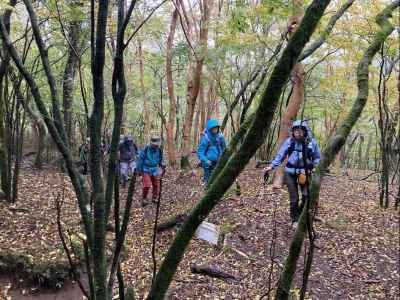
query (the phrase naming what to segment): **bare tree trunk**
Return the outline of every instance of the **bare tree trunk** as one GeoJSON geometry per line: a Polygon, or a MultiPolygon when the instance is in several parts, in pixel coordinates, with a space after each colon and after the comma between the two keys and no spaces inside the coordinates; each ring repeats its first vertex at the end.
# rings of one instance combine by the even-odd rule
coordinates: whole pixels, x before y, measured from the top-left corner
{"type": "MultiPolygon", "coordinates": [[[[213,82],[210,82],[209,84],[209,88],[207,94],[206,114],[204,125],[202,126],[205,126],[206,121],[208,121],[211,117],[212,119],[214,109],[215,109],[216,102],[215,87],[213,82]]],[[[204,127],[203,128],[204,131],[204,127]]]]}
{"type": "Polygon", "coordinates": [[[22,107],[34,125],[36,129],[37,133],[37,142],[38,140],[37,150],[35,158],[34,165],[36,168],[41,169],[43,162],[43,156],[45,148],[45,143],[46,133],[47,133],[45,124],[41,118],[35,113],[29,105],[30,101],[30,92],[28,91],[25,99],[20,90],[20,85],[16,73],[13,68],[10,68],[9,73],[14,89],[17,98],[22,107]]]}
{"type": "Polygon", "coordinates": [[[364,162],[363,169],[365,170],[369,170],[370,152],[371,147],[372,145],[373,137],[374,136],[370,135],[369,136],[366,148],[364,154],[365,152],[364,158],[364,162]]]}
{"type": "MultiPolygon", "coordinates": [[[[304,70],[302,64],[298,63],[294,67],[292,75],[293,83],[293,91],[286,110],[281,120],[279,136],[276,144],[279,148],[288,137],[289,132],[292,122],[296,117],[299,111],[304,100],[304,70]]],[[[284,167],[282,166],[277,169],[274,177],[273,184],[274,186],[281,187],[283,183],[284,171],[284,167]]]]}
{"type": "Polygon", "coordinates": [[[149,292],[147,299],[158,300],[163,299],[186,249],[197,228],[213,209],[261,145],[269,130],[283,88],[300,53],[314,31],[330,0],[314,0],[308,9],[298,32],[292,37],[272,73],[267,86],[264,91],[256,112],[250,119],[245,121],[219,162],[210,179],[210,185],[204,196],[198,203],[179,230],[166,255],[149,292]]]}
{"type": "Polygon", "coordinates": [[[139,61],[140,81],[140,85],[142,90],[143,100],[143,112],[144,120],[143,118],[144,124],[144,139],[146,143],[149,140],[150,136],[150,132],[151,126],[150,121],[149,100],[147,96],[146,90],[144,82],[144,64],[142,47],[142,43],[139,39],[138,44],[138,55],[139,61]]]}
{"type": "Polygon", "coordinates": [[[20,166],[22,158],[23,136],[24,135],[25,119],[26,114],[23,111],[22,121],[21,118],[21,114],[20,103],[21,102],[17,101],[16,116],[15,121],[16,125],[15,138],[15,157],[13,174],[12,183],[12,202],[16,202],[18,198],[18,187],[20,170],[20,166]]]}
{"type": "MultiPolygon", "coordinates": [[[[206,122],[207,112],[208,99],[209,101],[208,94],[207,97],[204,93],[204,85],[203,87],[203,96],[204,97],[200,98],[200,125],[199,123],[200,129],[200,133],[204,132],[206,122]]],[[[211,85],[212,83],[210,82],[209,84],[211,85]]]]}
{"type": "MultiPolygon", "coordinates": [[[[200,50],[197,56],[192,55],[189,59],[190,60],[188,72],[189,77],[187,87],[186,104],[187,102],[186,114],[183,126],[183,141],[182,145],[181,168],[186,169],[190,168],[189,157],[191,151],[190,142],[190,134],[192,127],[193,117],[196,103],[200,87],[204,58],[207,53],[208,41],[207,43],[208,35],[208,26],[211,8],[212,4],[212,0],[203,0],[201,23],[201,27],[199,37],[200,50]]],[[[190,37],[193,25],[193,24],[190,20],[187,24],[189,29],[188,32],[190,37]]]]}
{"type": "MultiPolygon", "coordinates": [[[[304,69],[301,63],[297,63],[294,68],[292,75],[293,87],[293,91],[288,104],[286,111],[282,117],[280,126],[280,130],[278,139],[276,144],[278,148],[282,145],[286,138],[288,138],[291,123],[296,117],[304,100],[304,69]]],[[[303,2],[302,0],[293,0],[293,16],[290,21],[290,26],[288,30],[290,36],[296,31],[299,24],[304,13],[302,8],[303,2]]],[[[273,183],[274,186],[281,187],[283,183],[284,173],[284,166],[280,166],[275,173],[273,183]]]]}
{"type": "Polygon", "coordinates": [[[167,87],[169,99],[169,115],[168,122],[166,126],[167,136],[167,148],[168,158],[169,164],[174,168],[177,164],[176,146],[174,137],[176,122],[176,115],[177,107],[176,100],[174,92],[174,86],[172,72],[172,58],[173,54],[172,51],[173,43],[177,22],[178,17],[178,13],[177,9],[175,9],[172,16],[169,35],[168,34],[166,53],[166,73],[167,87]]]}
{"type": "Polygon", "coordinates": [[[197,106],[194,123],[193,143],[193,149],[196,149],[199,141],[199,134],[201,131],[199,130],[200,124],[200,119],[201,111],[204,101],[204,88],[202,83],[200,84],[199,99],[199,105],[197,106]]]}
{"type": "Polygon", "coordinates": [[[312,229],[313,218],[318,201],[322,178],[326,173],[335,156],[344,144],[351,130],[360,116],[365,106],[368,99],[369,82],[369,66],[381,45],[394,29],[392,25],[388,20],[393,10],[399,6],[400,1],[397,0],[382,11],[376,18],[377,22],[381,26],[381,31],[377,33],[359,63],[357,69],[357,79],[358,93],[351,109],[338,128],[337,132],[329,140],[326,147],[323,152],[321,161],[314,174],[311,181],[309,198],[299,220],[298,226],[292,240],[282,273],[281,273],[275,296],[275,300],[285,300],[289,298],[290,289],[292,284],[304,239],[307,233],[307,227],[312,229]]]}
{"type": "Polygon", "coordinates": [[[358,147],[358,151],[357,160],[358,169],[363,169],[364,164],[362,152],[364,143],[364,136],[362,135],[360,135],[360,139],[358,147]]]}

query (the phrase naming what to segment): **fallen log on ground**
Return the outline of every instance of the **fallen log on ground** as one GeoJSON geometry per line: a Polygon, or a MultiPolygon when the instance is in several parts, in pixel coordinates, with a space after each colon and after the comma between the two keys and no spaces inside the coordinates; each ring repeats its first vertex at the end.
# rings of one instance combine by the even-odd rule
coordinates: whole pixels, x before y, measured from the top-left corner
{"type": "Polygon", "coordinates": [[[173,226],[178,226],[182,224],[186,219],[187,218],[187,214],[179,214],[175,216],[162,223],[157,226],[157,232],[161,232],[169,229],[175,227],[173,226]]]}
{"type": "Polygon", "coordinates": [[[206,275],[214,278],[225,279],[232,279],[236,280],[236,277],[232,275],[219,270],[213,267],[205,265],[201,265],[199,266],[195,265],[191,265],[191,267],[190,268],[192,273],[197,274],[206,275]]]}

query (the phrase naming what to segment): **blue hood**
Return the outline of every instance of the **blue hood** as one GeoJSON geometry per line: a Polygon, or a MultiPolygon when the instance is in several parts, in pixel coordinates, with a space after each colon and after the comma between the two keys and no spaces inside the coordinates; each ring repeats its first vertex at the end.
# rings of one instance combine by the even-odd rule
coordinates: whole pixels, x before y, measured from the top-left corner
{"type": "Polygon", "coordinates": [[[302,127],[306,132],[306,137],[310,139],[312,139],[313,138],[311,130],[308,125],[306,121],[304,120],[295,120],[294,122],[293,120],[292,126],[290,131],[290,135],[291,137],[293,133],[293,129],[296,127],[302,127]]]}
{"type": "Polygon", "coordinates": [[[216,119],[211,119],[207,122],[206,129],[208,131],[209,131],[213,128],[216,127],[220,127],[219,121],[216,119]]]}

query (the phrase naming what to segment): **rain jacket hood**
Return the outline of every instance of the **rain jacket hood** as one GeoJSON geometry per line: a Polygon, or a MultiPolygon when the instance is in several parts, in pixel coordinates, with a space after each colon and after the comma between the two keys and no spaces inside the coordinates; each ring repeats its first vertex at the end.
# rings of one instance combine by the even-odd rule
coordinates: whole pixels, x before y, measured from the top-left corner
{"type": "Polygon", "coordinates": [[[226,142],[224,137],[219,131],[217,134],[213,134],[210,129],[221,126],[220,125],[217,119],[211,119],[206,123],[206,128],[202,136],[199,147],[197,153],[200,160],[204,166],[208,166],[212,162],[217,162],[220,157],[224,151],[226,147],[226,142]]]}
{"type": "Polygon", "coordinates": [[[292,126],[290,130],[290,136],[293,136],[294,127],[295,128],[301,127],[305,132],[305,137],[309,138],[307,139],[312,139],[313,137],[312,131],[311,131],[310,127],[309,127],[307,122],[303,120],[295,120],[292,124],[292,126]]]}
{"type": "Polygon", "coordinates": [[[220,127],[220,125],[218,121],[219,120],[214,119],[210,119],[207,123],[206,128],[206,130],[210,132],[211,134],[211,129],[216,127],[220,127]]]}

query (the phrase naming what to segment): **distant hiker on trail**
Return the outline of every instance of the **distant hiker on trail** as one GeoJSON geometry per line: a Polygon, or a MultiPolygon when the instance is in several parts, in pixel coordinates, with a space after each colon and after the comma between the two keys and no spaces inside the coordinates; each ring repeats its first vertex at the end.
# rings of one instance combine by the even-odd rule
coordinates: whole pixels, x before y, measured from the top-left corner
{"type": "Polygon", "coordinates": [[[204,184],[208,187],[208,182],[212,172],[215,168],[219,159],[223,153],[226,147],[226,142],[224,137],[220,131],[220,125],[217,119],[210,119],[207,123],[206,128],[202,136],[197,152],[198,157],[201,161],[204,172],[204,184]]]}
{"type": "Polygon", "coordinates": [[[79,148],[79,155],[80,163],[82,164],[83,168],[82,174],[85,175],[89,174],[88,173],[88,165],[90,149],[89,150],[90,144],[90,138],[86,138],[86,140],[79,148]]]}
{"type": "Polygon", "coordinates": [[[313,137],[311,131],[306,122],[306,121],[297,120],[293,122],[290,133],[290,137],[285,140],[275,157],[270,166],[264,169],[264,173],[269,173],[280,165],[287,157],[287,162],[285,168],[285,182],[288,187],[290,206],[290,215],[293,227],[297,228],[298,220],[306,200],[307,200],[306,171],[308,175],[319,164],[320,158],[320,150],[316,140],[313,137]],[[298,185],[299,186],[302,194],[302,200],[299,206],[299,202],[298,185]],[[303,152],[303,145],[305,146],[303,152]]]}
{"type": "Polygon", "coordinates": [[[130,135],[126,135],[123,139],[118,148],[118,153],[120,169],[121,184],[125,189],[126,183],[135,171],[136,167],[136,161],[138,152],[138,148],[134,141],[133,137],[130,135]]]}
{"type": "Polygon", "coordinates": [[[151,187],[153,188],[152,193],[152,202],[156,203],[159,196],[160,190],[160,183],[161,177],[165,174],[165,170],[166,166],[163,159],[163,152],[161,148],[161,139],[157,136],[153,136],[150,141],[150,144],[148,145],[140,152],[137,167],[138,172],[143,175],[143,187],[142,200],[141,205],[144,206],[148,204],[147,196],[151,187]]]}

